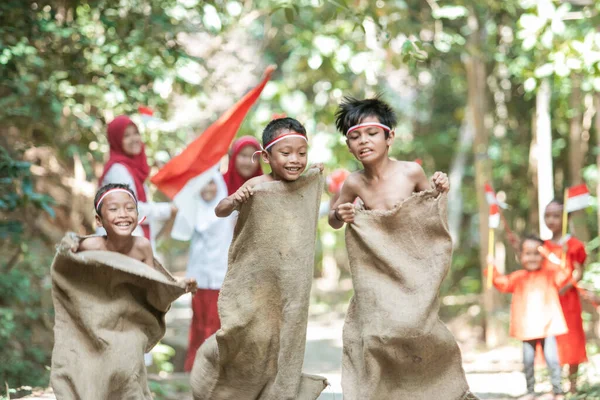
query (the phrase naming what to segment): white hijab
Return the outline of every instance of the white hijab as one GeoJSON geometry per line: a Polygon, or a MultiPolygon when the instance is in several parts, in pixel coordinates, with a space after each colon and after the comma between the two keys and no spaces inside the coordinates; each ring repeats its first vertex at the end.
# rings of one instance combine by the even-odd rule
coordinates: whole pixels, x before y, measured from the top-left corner
{"type": "Polygon", "coordinates": [[[215,214],[215,209],[219,202],[228,196],[227,188],[224,179],[216,167],[214,167],[204,173],[190,180],[178,194],[174,199],[174,203],[178,208],[178,212],[171,233],[171,237],[177,240],[187,241],[191,239],[194,231],[202,232],[207,230],[212,224],[218,220],[215,214]],[[209,202],[202,199],[200,192],[211,181],[215,182],[217,186],[217,192],[215,198],[209,202]]]}

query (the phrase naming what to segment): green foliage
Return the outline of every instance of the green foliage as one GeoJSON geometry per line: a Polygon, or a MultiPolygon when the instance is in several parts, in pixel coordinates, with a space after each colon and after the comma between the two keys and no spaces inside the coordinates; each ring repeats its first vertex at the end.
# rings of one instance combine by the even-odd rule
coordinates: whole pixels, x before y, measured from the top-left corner
{"type": "MultiPolygon", "coordinates": [[[[51,209],[52,200],[49,196],[35,192],[33,188],[33,182],[30,171],[30,164],[26,162],[14,160],[4,148],[0,146],[0,212],[6,215],[11,214],[15,215],[17,211],[25,210],[30,206],[43,210],[53,217],[55,212],[51,209]]],[[[7,218],[0,221],[0,239],[7,239],[9,238],[18,239],[23,232],[23,222],[18,219],[7,218]]]]}
{"type": "MultiPolygon", "coordinates": [[[[0,211],[10,212],[10,218],[0,220],[0,238],[14,238],[9,256],[16,254],[14,264],[0,256],[7,278],[0,288],[0,306],[10,310],[0,313],[0,334],[26,338],[27,324],[40,316],[39,299],[22,292],[36,292],[48,262],[22,246],[33,248],[34,215],[53,212],[51,199],[35,191],[28,165],[17,160],[19,152],[31,147],[51,146],[59,162],[71,167],[75,156],[82,162],[88,181],[97,180],[98,167],[106,153],[105,122],[120,113],[134,114],[139,105],[151,106],[164,120],[178,112],[174,95],[191,96],[199,110],[208,111],[200,123],[205,126],[237,99],[228,90],[235,85],[240,69],[257,78],[262,65],[274,63],[279,67],[239,132],[257,136],[276,112],[294,116],[305,124],[311,139],[310,162],[326,162],[326,173],[340,166],[354,171],[360,166],[348,152],[342,136],[334,128],[334,112],[343,96],[367,97],[379,93],[397,109],[400,120],[391,156],[406,160],[422,159],[425,172],[449,171],[458,150],[458,141],[469,112],[466,106],[469,88],[464,60],[478,56],[487,68],[481,79],[488,95],[478,101],[487,105],[485,127],[490,139],[488,148],[474,153],[469,143],[463,183],[460,247],[455,250],[450,278],[444,282],[443,295],[481,292],[474,157],[489,159],[494,187],[505,194],[511,208],[504,213],[516,232],[537,231],[535,191],[529,166],[535,92],[542,78],[552,79],[552,132],[557,191],[568,184],[569,121],[574,112],[568,100],[577,83],[586,95],[600,89],[599,4],[579,8],[559,0],[455,1],[278,0],[220,1],[178,0],[25,1],[7,0],[0,2],[0,127],[15,127],[19,133],[3,146],[16,154],[0,153],[0,183],[8,188],[0,193],[0,211]],[[185,45],[187,35],[198,35],[195,43],[185,45]],[[221,94],[221,106],[211,108],[221,94]]],[[[151,163],[167,160],[187,144],[195,127],[165,131],[141,128],[151,163]]],[[[343,232],[334,232],[321,222],[319,253],[344,260],[343,232]]],[[[584,179],[592,186],[598,182],[595,141],[592,134],[585,160],[584,179]]],[[[185,245],[165,241],[158,247],[175,255],[185,252],[185,245]]],[[[592,208],[585,223],[592,232],[598,231],[592,208]]],[[[584,277],[598,287],[593,266],[584,277]]],[[[24,351],[16,354],[24,361],[36,359],[24,351]]],[[[169,369],[168,353],[159,364],[169,369]]],[[[600,244],[597,238],[589,244],[594,252],[600,244]]],[[[51,242],[38,247],[51,249],[51,242]]],[[[18,373],[12,382],[21,382],[18,373]]]]}
{"type": "Polygon", "coordinates": [[[47,372],[44,366],[48,364],[49,355],[47,346],[42,346],[39,342],[39,338],[33,338],[43,328],[43,314],[47,314],[49,310],[44,309],[41,298],[43,278],[48,275],[47,263],[40,263],[40,254],[32,254],[28,252],[28,244],[23,240],[29,237],[29,233],[25,226],[26,220],[18,216],[24,213],[31,213],[35,208],[54,216],[51,198],[34,191],[28,163],[17,161],[11,158],[6,150],[0,146],[0,179],[2,183],[2,190],[0,194],[0,213],[9,216],[0,222],[0,233],[2,253],[0,257],[0,327],[0,382],[16,387],[26,384],[33,385],[45,385],[47,381],[47,372]]]}

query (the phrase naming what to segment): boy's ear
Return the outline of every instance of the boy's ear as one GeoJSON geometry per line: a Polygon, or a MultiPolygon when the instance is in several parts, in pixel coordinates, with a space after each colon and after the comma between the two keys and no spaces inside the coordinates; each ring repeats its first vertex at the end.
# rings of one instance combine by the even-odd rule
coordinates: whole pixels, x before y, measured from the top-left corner
{"type": "Polygon", "coordinates": [[[393,141],[395,137],[395,130],[391,130],[388,134],[388,139],[387,137],[386,141],[389,146],[393,141]]]}
{"type": "Polygon", "coordinates": [[[270,164],[269,156],[268,155],[267,151],[262,151],[261,153],[261,157],[264,162],[268,164],[270,164]]]}
{"type": "Polygon", "coordinates": [[[101,217],[97,214],[96,213],[95,220],[96,218],[96,223],[98,227],[103,227],[102,221],[101,217]]]}

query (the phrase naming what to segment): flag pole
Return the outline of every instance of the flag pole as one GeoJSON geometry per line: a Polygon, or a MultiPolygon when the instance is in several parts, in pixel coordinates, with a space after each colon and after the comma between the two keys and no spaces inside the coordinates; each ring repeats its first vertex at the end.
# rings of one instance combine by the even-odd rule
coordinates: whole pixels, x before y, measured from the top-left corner
{"type": "MultiPolygon", "coordinates": [[[[566,240],[566,238],[568,227],[568,211],[567,207],[568,197],[569,192],[567,187],[564,192],[563,210],[562,221],[562,234],[561,241],[566,240]]],[[[561,267],[564,269],[566,266],[566,258],[567,252],[565,249],[566,243],[563,243],[561,253],[561,267]]]]}
{"type": "Polygon", "coordinates": [[[493,270],[494,264],[493,262],[495,241],[494,236],[494,229],[490,227],[488,234],[488,254],[487,277],[487,287],[489,290],[492,286],[493,280],[493,270]]]}

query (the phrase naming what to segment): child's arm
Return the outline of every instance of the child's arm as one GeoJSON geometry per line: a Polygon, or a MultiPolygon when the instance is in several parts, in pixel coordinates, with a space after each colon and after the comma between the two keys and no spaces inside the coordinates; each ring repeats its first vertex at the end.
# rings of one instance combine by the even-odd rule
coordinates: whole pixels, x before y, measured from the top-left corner
{"type": "Polygon", "coordinates": [[[329,215],[328,221],[331,227],[335,229],[341,228],[346,223],[352,223],[354,220],[355,209],[354,208],[353,202],[357,196],[355,178],[353,173],[346,180],[341,188],[339,196],[331,208],[329,215]]]}
{"type": "Polygon", "coordinates": [[[581,244],[576,244],[574,249],[570,252],[566,244],[563,250],[568,252],[567,257],[572,258],[573,270],[571,274],[562,269],[560,264],[553,264],[560,270],[557,274],[556,278],[556,282],[559,288],[559,294],[561,296],[579,282],[582,278],[584,270],[583,264],[587,257],[584,246],[581,244]]]}
{"type": "Polygon", "coordinates": [[[153,268],[154,268],[154,257],[152,248],[151,243],[146,237],[136,236],[136,246],[143,258],[141,261],[146,264],[153,268]]]}
{"type": "MultiPolygon", "coordinates": [[[[515,281],[516,281],[514,273],[507,275],[503,275],[499,273],[495,265],[494,264],[493,273],[493,277],[492,282],[498,291],[505,293],[513,293],[515,286],[515,281]]],[[[484,276],[487,277],[488,273],[487,267],[484,271],[484,276]]]]}
{"type": "Polygon", "coordinates": [[[431,182],[427,177],[422,167],[418,164],[413,162],[411,165],[413,169],[412,174],[413,178],[415,182],[415,191],[418,192],[428,190],[434,187],[441,193],[449,192],[450,187],[449,180],[447,174],[439,171],[435,172],[431,178],[431,182]]]}
{"type": "Polygon", "coordinates": [[[242,185],[236,192],[224,199],[219,202],[215,209],[215,214],[219,217],[227,217],[242,204],[246,202],[253,194],[252,188],[257,182],[260,177],[256,177],[249,180],[242,185]]]}

